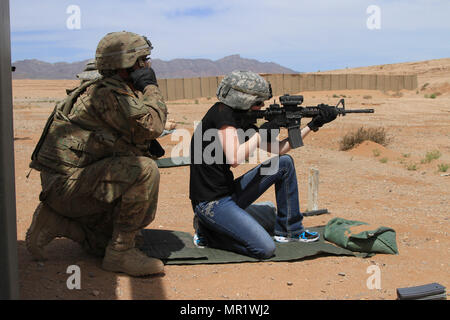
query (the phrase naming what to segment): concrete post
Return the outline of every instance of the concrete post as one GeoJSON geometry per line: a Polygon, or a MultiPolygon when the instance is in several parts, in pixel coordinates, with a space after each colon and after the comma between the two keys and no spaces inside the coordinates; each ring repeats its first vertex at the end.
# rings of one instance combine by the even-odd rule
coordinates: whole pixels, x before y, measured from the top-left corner
{"type": "Polygon", "coordinates": [[[309,176],[308,181],[308,203],[307,210],[309,211],[313,211],[318,210],[318,197],[319,175],[319,170],[315,168],[310,168],[309,176]]]}

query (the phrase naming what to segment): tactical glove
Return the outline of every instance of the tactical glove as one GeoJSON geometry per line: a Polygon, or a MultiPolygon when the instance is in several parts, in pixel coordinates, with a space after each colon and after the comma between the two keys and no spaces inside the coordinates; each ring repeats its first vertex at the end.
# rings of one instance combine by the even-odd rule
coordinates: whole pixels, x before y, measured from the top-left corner
{"type": "Polygon", "coordinates": [[[158,158],[162,157],[165,153],[165,151],[164,149],[157,140],[151,140],[148,146],[148,150],[152,156],[154,156],[158,158]]]}
{"type": "Polygon", "coordinates": [[[143,68],[133,71],[130,75],[134,88],[142,92],[144,91],[144,88],[148,85],[154,85],[158,86],[155,73],[153,69],[151,68],[143,68]]]}
{"type": "Polygon", "coordinates": [[[331,106],[321,105],[319,107],[318,105],[319,111],[319,115],[315,116],[307,125],[310,129],[316,132],[321,127],[325,124],[335,120],[338,114],[336,108],[331,106]]]}

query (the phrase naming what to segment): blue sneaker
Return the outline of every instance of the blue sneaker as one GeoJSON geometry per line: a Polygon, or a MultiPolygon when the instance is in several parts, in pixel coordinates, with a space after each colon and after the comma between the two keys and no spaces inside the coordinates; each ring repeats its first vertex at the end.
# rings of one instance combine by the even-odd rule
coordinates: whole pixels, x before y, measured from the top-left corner
{"type": "Polygon", "coordinates": [[[274,236],[274,240],[277,242],[284,243],[297,241],[298,242],[311,242],[318,241],[320,237],[320,236],[318,232],[312,232],[308,230],[305,230],[298,236],[294,238],[290,238],[282,236],[274,236]]]}
{"type": "Polygon", "coordinates": [[[193,244],[198,248],[204,248],[208,246],[206,239],[200,235],[199,236],[196,232],[193,237],[193,244]]]}

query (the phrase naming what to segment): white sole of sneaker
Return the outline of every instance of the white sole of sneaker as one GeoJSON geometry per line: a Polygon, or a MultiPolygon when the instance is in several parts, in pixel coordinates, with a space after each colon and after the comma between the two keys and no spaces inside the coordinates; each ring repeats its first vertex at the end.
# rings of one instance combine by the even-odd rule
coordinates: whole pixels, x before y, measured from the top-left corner
{"type": "Polygon", "coordinates": [[[202,246],[197,244],[198,238],[195,234],[193,238],[193,243],[195,247],[201,249],[206,248],[206,246],[202,246]]]}
{"type": "Polygon", "coordinates": [[[293,241],[288,238],[281,236],[274,236],[274,240],[277,242],[282,243],[292,242],[290,241],[293,241]]]}
{"type": "Polygon", "coordinates": [[[296,242],[314,242],[319,240],[319,237],[314,239],[298,239],[288,238],[281,236],[274,236],[274,240],[277,242],[281,243],[296,242]]]}
{"type": "Polygon", "coordinates": [[[300,239],[296,241],[300,242],[304,242],[308,243],[311,242],[315,242],[319,240],[319,236],[318,238],[312,239],[300,239]]]}

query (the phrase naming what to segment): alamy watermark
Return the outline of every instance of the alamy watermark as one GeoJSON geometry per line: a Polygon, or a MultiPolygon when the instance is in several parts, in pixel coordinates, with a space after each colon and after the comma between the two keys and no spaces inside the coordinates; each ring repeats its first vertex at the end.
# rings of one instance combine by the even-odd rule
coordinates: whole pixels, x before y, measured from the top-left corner
{"type": "Polygon", "coordinates": [[[381,29],[381,9],[379,6],[375,5],[371,5],[367,7],[366,12],[369,16],[366,22],[366,25],[369,30],[377,30],[381,29]]]}
{"type": "Polygon", "coordinates": [[[81,270],[79,266],[77,265],[71,265],[67,268],[66,273],[70,275],[66,281],[66,285],[69,290],[73,290],[75,289],[80,290],[81,288],[81,270]]]}
{"type": "MultiPolygon", "coordinates": [[[[171,141],[178,142],[171,151],[171,155],[172,161],[176,164],[181,164],[183,157],[189,157],[192,164],[204,164],[208,165],[217,164],[231,164],[231,160],[224,156],[223,146],[221,142],[219,130],[213,128],[202,131],[202,122],[194,122],[194,135],[192,140],[193,146],[191,146],[191,135],[189,131],[185,129],[178,129],[173,132],[171,136],[171,141]]],[[[266,166],[261,169],[261,174],[266,175],[275,174],[279,168],[279,164],[276,157],[272,156],[278,154],[279,150],[278,130],[271,130],[259,129],[258,131],[261,136],[261,143],[257,152],[255,151],[246,159],[242,159],[236,164],[256,164],[268,161],[266,166]],[[270,152],[266,151],[270,148],[270,152]]],[[[239,145],[235,146],[233,142],[226,144],[235,152],[241,143],[250,138],[256,133],[256,130],[251,128],[246,130],[238,128],[236,130],[239,141],[239,145]]]]}
{"type": "Polygon", "coordinates": [[[366,284],[367,288],[371,290],[376,289],[381,289],[381,271],[378,265],[372,265],[368,267],[367,266],[366,273],[372,275],[367,278],[366,284]]]}
{"type": "Polygon", "coordinates": [[[66,27],[70,30],[80,30],[81,28],[81,10],[79,6],[77,5],[69,5],[66,10],[66,13],[70,15],[69,16],[66,21],[66,27]]]}

